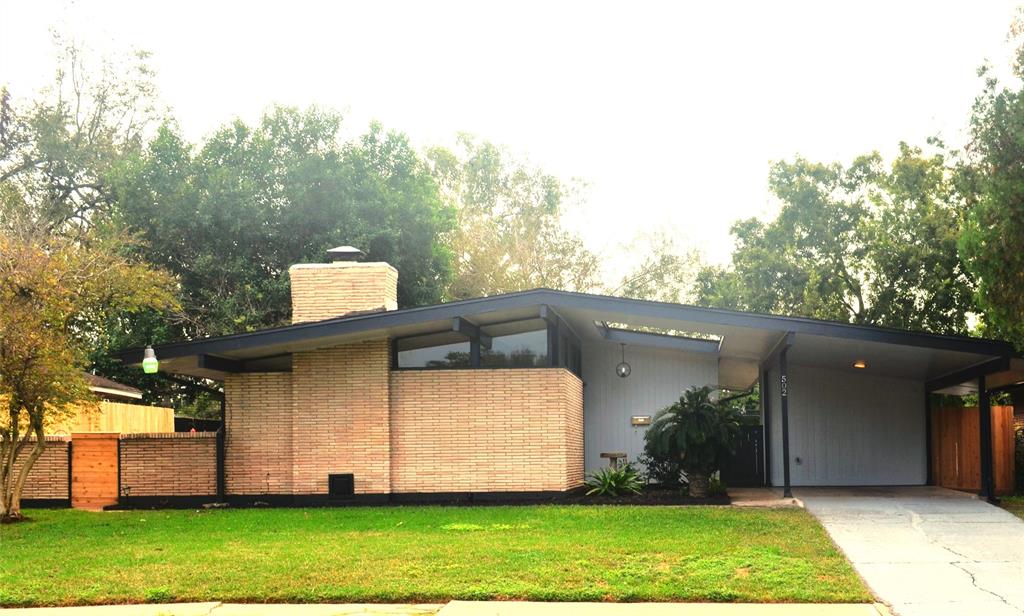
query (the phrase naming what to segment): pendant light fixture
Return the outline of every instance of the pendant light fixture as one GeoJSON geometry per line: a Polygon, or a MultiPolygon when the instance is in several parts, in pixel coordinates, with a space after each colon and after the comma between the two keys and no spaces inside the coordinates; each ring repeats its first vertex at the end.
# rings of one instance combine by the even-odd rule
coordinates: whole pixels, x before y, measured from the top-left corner
{"type": "Polygon", "coordinates": [[[144,373],[151,374],[157,373],[159,364],[154,350],[151,346],[147,346],[144,351],[144,357],[142,363],[144,373]]]}
{"type": "Polygon", "coordinates": [[[625,359],[624,348],[625,350],[625,345],[624,343],[621,344],[622,360],[616,367],[616,373],[619,377],[624,378],[628,377],[631,373],[631,367],[629,363],[625,359]]]}

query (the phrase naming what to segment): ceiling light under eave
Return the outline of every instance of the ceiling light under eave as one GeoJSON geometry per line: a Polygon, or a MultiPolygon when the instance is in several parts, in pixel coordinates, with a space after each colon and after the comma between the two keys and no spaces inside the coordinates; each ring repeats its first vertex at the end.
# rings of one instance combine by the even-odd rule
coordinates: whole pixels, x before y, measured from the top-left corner
{"type": "Polygon", "coordinates": [[[853,367],[859,369],[864,369],[867,367],[867,363],[863,360],[857,360],[853,362],[853,367]]]}

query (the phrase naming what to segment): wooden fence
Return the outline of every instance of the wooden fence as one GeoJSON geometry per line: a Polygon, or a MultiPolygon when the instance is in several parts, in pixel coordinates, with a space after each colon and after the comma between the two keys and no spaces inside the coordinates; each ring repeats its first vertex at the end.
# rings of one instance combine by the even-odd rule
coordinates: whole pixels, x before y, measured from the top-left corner
{"type": "MultiPolygon", "coordinates": [[[[933,484],[944,487],[961,490],[979,491],[981,487],[980,452],[980,424],[979,409],[975,407],[956,408],[936,408],[932,410],[932,463],[933,484]]],[[[992,406],[992,416],[994,480],[997,494],[1011,494],[1014,490],[1014,419],[1012,406],[992,406]]]]}
{"type": "Polygon", "coordinates": [[[170,408],[123,403],[102,400],[98,411],[81,413],[51,428],[48,432],[52,434],[91,433],[163,433],[174,432],[174,411],[170,408]]]}

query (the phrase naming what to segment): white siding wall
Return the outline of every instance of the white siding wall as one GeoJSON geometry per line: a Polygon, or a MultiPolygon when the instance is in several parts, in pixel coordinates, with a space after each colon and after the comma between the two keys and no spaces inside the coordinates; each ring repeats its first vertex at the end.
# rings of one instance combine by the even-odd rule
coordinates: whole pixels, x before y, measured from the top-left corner
{"type": "MultiPolygon", "coordinates": [[[[923,485],[926,481],[926,456],[923,382],[889,378],[862,373],[789,365],[789,411],[791,484],[795,486],[890,485],[923,485]]],[[[781,410],[777,366],[769,371],[771,427],[772,483],[777,486],[783,485],[781,410]]]]}
{"type": "Polygon", "coordinates": [[[631,376],[624,379],[615,375],[615,367],[621,360],[621,348],[619,344],[602,342],[585,342],[583,348],[584,411],[585,437],[585,464],[587,473],[608,464],[608,460],[598,457],[603,452],[622,451],[628,453],[628,460],[634,461],[643,450],[643,437],[646,427],[634,427],[629,423],[632,415],[653,415],[679,398],[682,391],[692,386],[714,385],[717,381],[717,357],[713,355],[693,354],[663,349],[645,348],[627,345],[626,358],[632,368],[631,376]]]}

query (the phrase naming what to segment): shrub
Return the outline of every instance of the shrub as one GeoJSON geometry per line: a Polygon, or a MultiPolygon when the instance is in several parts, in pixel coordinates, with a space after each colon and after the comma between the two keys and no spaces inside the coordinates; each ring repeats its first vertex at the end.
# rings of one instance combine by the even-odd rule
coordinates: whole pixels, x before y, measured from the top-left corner
{"type": "Polygon", "coordinates": [[[586,493],[587,495],[610,496],[614,497],[627,492],[638,494],[642,488],[641,478],[631,463],[627,463],[615,468],[602,468],[590,475],[586,481],[586,485],[591,488],[586,493]]]}
{"type": "Polygon", "coordinates": [[[683,393],[679,400],[656,414],[645,436],[645,451],[650,458],[659,461],[668,460],[677,461],[688,481],[690,495],[698,497],[708,496],[708,478],[719,469],[726,457],[734,452],[740,428],[740,419],[736,410],[711,400],[711,387],[693,387],[683,393]]]}
{"type": "Polygon", "coordinates": [[[655,457],[646,451],[650,448],[645,445],[645,452],[638,457],[638,462],[643,468],[643,475],[647,483],[666,487],[677,488],[682,486],[682,470],[677,459],[655,457]]]}

